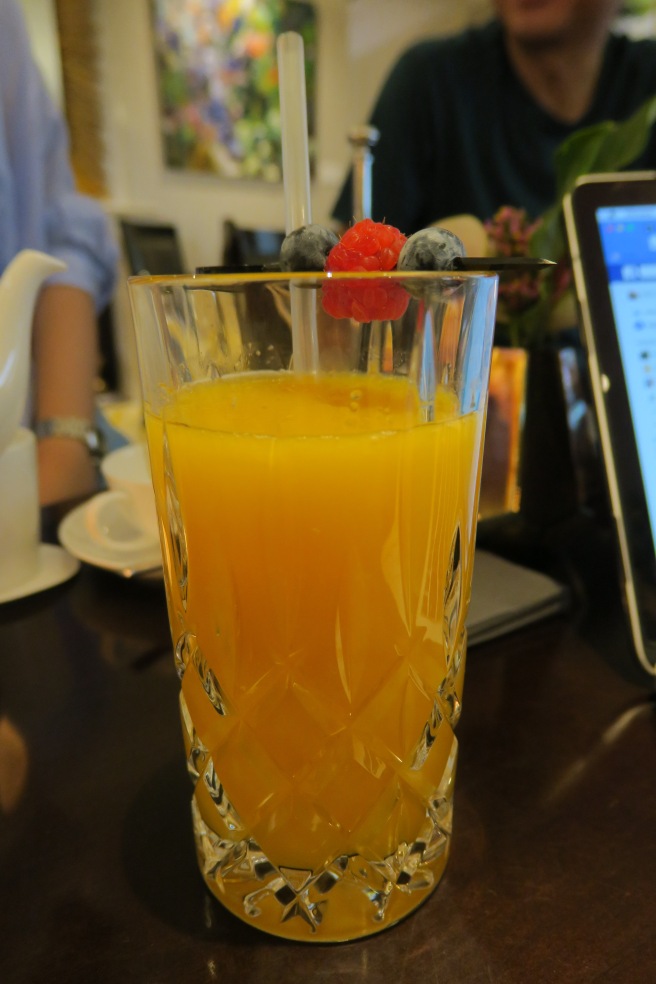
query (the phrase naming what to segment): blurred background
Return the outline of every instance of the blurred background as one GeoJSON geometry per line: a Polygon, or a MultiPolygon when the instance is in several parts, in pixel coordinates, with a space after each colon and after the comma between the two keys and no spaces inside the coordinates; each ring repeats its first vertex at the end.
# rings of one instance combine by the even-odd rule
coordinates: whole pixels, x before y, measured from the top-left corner
{"type": "MultiPolygon", "coordinates": [[[[22,0],[36,58],[51,93],[64,111],[69,125],[73,165],[80,189],[99,198],[117,224],[117,233],[126,253],[120,222],[127,220],[168,226],[185,270],[222,262],[231,222],[247,229],[282,230],[284,226],[283,186],[279,180],[223,175],[209,169],[172,165],[167,158],[162,121],[161,42],[159,52],[156,25],[163,12],[197,26],[196,43],[208,8],[220,13],[227,32],[258,7],[259,0],[221,0],[213,5],[196,0],[47,0],[22,0]]],[[[352,125],[364,122],[386,74],[402,50],[418,38],[452,33],[490,17],[490,0],[323,0],[296,5],[311,9],[315,18],[313,57],[313,220],[328,225],[332,206],[350,162],[351,150],[347,135],[352,125]]],[[[109,315],[116,362],[112,386],[128,399],[138,397],[131,322],[123,276],[109,315]]],[[[654,4],[647,0],[633,0],[622,13],[623,27],[633,34],[656,34],[654,4]]],[[[124,275],[135,265],[125,254],[124,275]]],[[[180,38],[167,39],[174,53],[180,38]]]]}

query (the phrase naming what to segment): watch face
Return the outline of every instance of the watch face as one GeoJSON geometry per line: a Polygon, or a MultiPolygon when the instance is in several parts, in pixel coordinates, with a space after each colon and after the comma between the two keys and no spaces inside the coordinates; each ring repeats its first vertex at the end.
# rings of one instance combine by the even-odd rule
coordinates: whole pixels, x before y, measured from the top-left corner
{"type": "Polygon", "coordinates": [[[106,443],[104,435],[101,431],[95,428],[90,428],[87,432],[86,439],[90,454],[95,458],[101,458],[104,456],[106,448],[106,443]]]}

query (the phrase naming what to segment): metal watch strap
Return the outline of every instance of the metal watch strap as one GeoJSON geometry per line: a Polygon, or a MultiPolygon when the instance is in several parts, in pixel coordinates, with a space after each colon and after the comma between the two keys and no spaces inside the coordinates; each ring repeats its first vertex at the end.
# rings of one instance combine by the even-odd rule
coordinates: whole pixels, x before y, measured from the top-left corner
{"type": "Polygon", "coordinates": [[[105,444],[103,434],[86,419],[75,417],[51,417],[36,422],[35,431],[37,438],[58,437],[64,437],[78,440],[85,444],[90,454],[95,460],[99,460],[104,456],[105,444]]]}

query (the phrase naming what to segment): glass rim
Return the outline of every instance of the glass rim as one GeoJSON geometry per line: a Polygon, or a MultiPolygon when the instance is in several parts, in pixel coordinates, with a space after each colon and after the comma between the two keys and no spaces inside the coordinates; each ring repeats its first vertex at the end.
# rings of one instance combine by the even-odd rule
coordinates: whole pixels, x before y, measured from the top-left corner
{"type": "Polygon", "coordinates": [[[380,280],[403,284],[425,284],[437,281],[463,282],[498,279],[498,272],[489,270],[471,271],[442,270],[438,271],[337,271],[333,272],[317,271],[308,272],[268,270],[253,272],[232,270],[228,272],[181,274],[140,274],[128,276],[127,281],[129,286],[146,286],[169,285],[194,287],[248,284],[280,283],[291,282],[310,287],[327,283],[363,281],[372,283],[380,280]]]}

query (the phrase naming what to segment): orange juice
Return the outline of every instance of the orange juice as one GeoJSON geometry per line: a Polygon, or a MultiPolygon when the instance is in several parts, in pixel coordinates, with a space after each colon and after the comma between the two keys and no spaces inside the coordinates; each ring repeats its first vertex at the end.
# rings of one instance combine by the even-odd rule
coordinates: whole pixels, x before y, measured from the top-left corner
{"type": "Polygon", "coordinates": [[[414,384],[403,378],[349,374],[311,375],[261,373],[192,384],[173,394],[161,413],[146,415],[154,483],[163,524],[167,598],[181,686],[181,705],[189,769],[195,784],[193,810],[199,860],[210,890],[237,915],[281,936],[304,939],[321,923],[322,939],[346,939],[384,928],[416,907],[437,884],[448,855],[456,743],[453,732],[459,713],[466,638],[464,624],[470,586],[483,414],[459,415],[454,395],[442,392],[430,414],[422,405],[414,384]]]}

